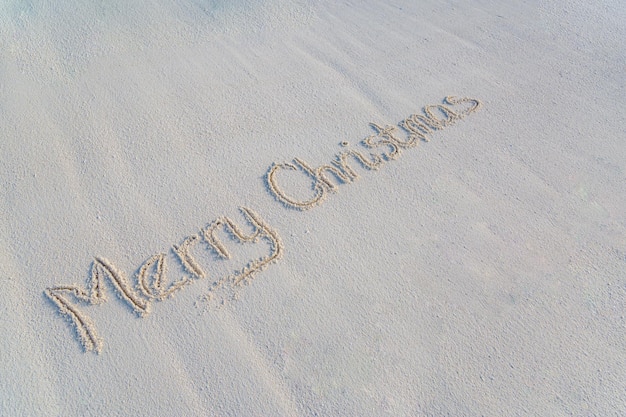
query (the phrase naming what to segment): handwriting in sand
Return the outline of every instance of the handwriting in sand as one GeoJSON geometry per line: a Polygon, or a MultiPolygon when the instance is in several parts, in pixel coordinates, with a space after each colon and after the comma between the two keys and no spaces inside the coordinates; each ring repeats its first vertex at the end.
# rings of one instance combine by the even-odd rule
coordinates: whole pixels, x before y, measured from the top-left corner
{"type": "MultiPolygon", "coordinates": [[[[211,251],[220,259],[230,259],[230,254],[218,233],[220,230],[229,234],[233,240],[241,244],[254,244],[265,240],[269,254],[249,261],[246,266],[232,274],[218,278],[210,287],[205,299],[210,300],[220,290],[230,290],[236,293],[245,284],[249,283],[257,273],[280,258],[285,250],[277,231],[271,227],[252,209],[241,206],[240,211],[248,224],[246,232],[228,217],[220,217],[198,232],[187,237],[178,245],[172,245],[171,254],[183,267],[185,274],[182,278],[172,282],[168,278],[167,257],[166,253],[158,253],[150,257],[140,266],[132,281],[109,260],[97,256],[92,263],[90,275],[85,286],[75,284],[53,286],[46,289],[45,294],[71,322],[85,351],[102,352],[103,341],[90,317],[82,311],[84,305],[98,305],[107,301],[107,281],[140,318],[149,315],[153,302],[166,300],[188,285],[198,280],[207,278],[206,266],[200,264],[194,254],[198,246],[211,251]]],[[[288,163],[274,163],[266,174],[267,187],[272,195],[286,207],[301,210],[307,210],[323,203],[330,193],[338,191],[340,185],[354,182],[360,177],[349,162],[355,163],[367,170],[378,170],[386,163],[396,159],[406,150],[417,146],[422,141],[429,142],[428,134],[444,129],[479,109],[481,104],[477,99],[447,96],[442,104],[428,105],[423,108],[423,114],[413,114],[394,126],[381,126],[371,122],[374,133],[361,141],[359,149],[350,148],[348,142],[341,142],[342,149],[329,164],[313,167],[299,157],[288,163]],[[305,192],[311,195],[304,197],[290,194],[280,182],[288,175],[301,175],[306,177],[311,185],[305,192]],[[381,149],[378,153],[371,152],[381,149]]]]}

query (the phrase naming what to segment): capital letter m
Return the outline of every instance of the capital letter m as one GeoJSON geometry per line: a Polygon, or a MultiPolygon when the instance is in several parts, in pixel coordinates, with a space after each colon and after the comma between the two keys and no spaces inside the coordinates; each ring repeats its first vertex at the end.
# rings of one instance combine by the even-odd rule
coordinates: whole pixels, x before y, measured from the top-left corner
{"type": "Polygon", "coordinates": [[[88,280],[86,289],[76,284],[50,287],[45,290],[47,297],[58,307],[61,314],[68,316],[71,322],[76,329],[80,341],[85,351],[101,351],[103,343],[96,330],[92,320],[78,309],[74,300],[92,305],[101,304],[107,301],[104,283],[105,279],[109,279],[121,298],[128,302],[136,313],[142,316],[149,314],[150,301],[143,298],[134,291],[127,278],[114,267],[110,262],[105,259],[96,257],[92,264],[90,277],[88,280]]]}

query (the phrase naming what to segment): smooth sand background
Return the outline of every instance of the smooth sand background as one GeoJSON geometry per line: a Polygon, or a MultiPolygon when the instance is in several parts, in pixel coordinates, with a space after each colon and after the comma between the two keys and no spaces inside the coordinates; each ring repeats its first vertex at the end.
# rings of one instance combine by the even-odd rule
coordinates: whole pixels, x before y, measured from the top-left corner
{"type": "MultiPolygon", "coordinates": [[[[621,1],[498,2],[494,1],[217,1],[181,0],[144,2],[4,2],[0,6],[0,169],[2,192],[0,231],[0,416],[306,415],[339,416],[626,416],[626,47],[626,5],[621,1]],[[255,250],[232,243],[233,261],[218,261],[205,250],[208,278],[181,291],[174,299],[155,304],[150,317],[138,318],[111,290],[107,304],[81,307],[92,318],[105,342],[102,354],[84,353],[73,329],[43,293],[51,285],[86,282],[94,256],[107,257],[130,277],[148,259],[225,214],[242,223],[239,206],[251,207],[279,232],[285,247],[285,257],[262,272],[221,310],[197,302],[219,275],[240,268],[255,250]],[[375,172],[361,171],[361,180],[343,186],[321,206],[302,212],[285,208],[268,193],[264,177],[271,164],[300,157],[315,165],[329,163],[345,140],[354,146],[372,132],[367,123],[393,124],[450,94],[479,98],[485,107],[375,172]]],[[[179,264],[170,263],[174,278],[184,274],[179,264]]]]}

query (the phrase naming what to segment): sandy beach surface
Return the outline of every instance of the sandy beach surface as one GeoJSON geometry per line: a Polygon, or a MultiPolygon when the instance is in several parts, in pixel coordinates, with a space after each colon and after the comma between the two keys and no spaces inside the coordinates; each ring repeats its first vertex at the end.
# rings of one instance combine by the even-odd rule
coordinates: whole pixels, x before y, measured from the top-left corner
{"type": "Polygon", "coordinates": [[[625,416],[626,408],[626,4],[622,0],[501,2],[497,1],[157,0],[151,2],[9,1],[0,4],[0,310],[0,416],[625,416]]]}

